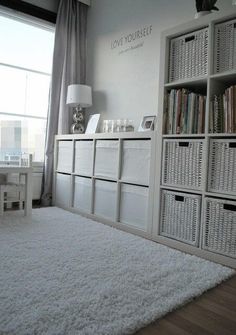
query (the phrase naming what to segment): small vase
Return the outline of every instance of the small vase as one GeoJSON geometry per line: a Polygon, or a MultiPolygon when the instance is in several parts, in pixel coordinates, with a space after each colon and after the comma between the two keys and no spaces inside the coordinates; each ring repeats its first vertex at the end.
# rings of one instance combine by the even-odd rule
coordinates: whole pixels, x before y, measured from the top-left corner
{"type": "Polygon", "coordinates": [[[203,16],[207,15],[211,13],[211,11],[199,11],[201,12],[197,12],[194,17],[196,19],[203,16]]]}

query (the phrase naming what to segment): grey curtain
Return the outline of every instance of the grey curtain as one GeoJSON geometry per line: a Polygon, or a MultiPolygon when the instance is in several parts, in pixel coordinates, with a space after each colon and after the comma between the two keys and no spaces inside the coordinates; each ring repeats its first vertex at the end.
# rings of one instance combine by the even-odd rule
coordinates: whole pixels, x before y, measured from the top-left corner
{"type": "Polygon", "coordinates": [[[66,105],[66,97],[68,84],[84,84],[86,73],[86,37],[87,15],[87,6],[81,3],[77,0],[61,0],[59,6],[56,24],[52,74],[51,88],[49,102],[49,108],[47,126],[45,149],[45,155],[44,174],[42,190],[42,204],[46,206],[51,204],[52,190],[53,172],[54,138],[55,134],[68,134],[72,121],[72,117],[66,105]]]}

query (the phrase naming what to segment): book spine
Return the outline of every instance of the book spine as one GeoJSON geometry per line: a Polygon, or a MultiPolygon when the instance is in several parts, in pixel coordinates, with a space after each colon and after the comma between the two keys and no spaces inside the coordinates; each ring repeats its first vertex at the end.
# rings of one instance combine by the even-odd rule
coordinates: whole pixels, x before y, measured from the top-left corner
{"type": "MultiPolygon", "coordinates": [[[[234,91],[233,96],[233,124],[234,124],[233,128],[233,132],[236,133],[236,85],[234,85],[233,88],[233,93],[234,91]]],[[[236,36],[236,31],[235,34],[236,36]]]]}
{"type": "Polygon", "coordinates": [[[177,108],[176,123],[176,134],[180,134],[180,128],[181,112],[181,100],[182,90],[178,89],[180,90],[177,90],[177,108]]]}
{"type": "Polygon", "coordinates": [[[213,101],[210,101],[210,105],[209,118],[209,133],[213,133],[213,111],[214,113],[213,105],[213,101]]]}

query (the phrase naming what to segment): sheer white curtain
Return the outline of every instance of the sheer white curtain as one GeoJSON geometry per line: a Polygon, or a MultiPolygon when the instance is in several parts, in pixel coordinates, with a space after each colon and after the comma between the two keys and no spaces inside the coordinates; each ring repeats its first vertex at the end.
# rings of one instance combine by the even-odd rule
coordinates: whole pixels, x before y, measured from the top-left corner
{"type": "Polygon", "coordinates": [[[42,197],[42,205],[50,205],[52,193],[53,167],[54,135],[58,134],[68,134],[72,121],[71,116],[66,105],[66,97],[68,85],[78,83],[85,84],[86,68],[86,36],[87,14],[87,5],[81,3],[77,0],[61,0],[58,11],[55,34],[55,41],[53,59],[52,77],[48,116],[47,127],[45,151],[45,160],[43,184],[42,197]]]}

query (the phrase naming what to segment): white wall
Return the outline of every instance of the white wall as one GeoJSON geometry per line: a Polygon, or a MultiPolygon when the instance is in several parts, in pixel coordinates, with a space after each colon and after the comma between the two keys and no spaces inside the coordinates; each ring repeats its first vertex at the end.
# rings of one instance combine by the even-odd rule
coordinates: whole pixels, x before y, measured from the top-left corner
{"type": "MultiPolygon", "coordinates": [[[[160,36],[160,32],[176,25],[193,19],[195,12],[195,1],[185,0],[168,1],[164,0],[92,0],[91,6],[88,12],[88,49],[87,72],[87,82],[93,86],[93,107],[87,111],[91,113],[101,113],[102,119],[111,119],[126,118],[133,119],[137,128],[143,115],[152,115],[157,114],[157,104],[159,69],[160,36]],[[129,42],[126,38],[130,34],[135,32],[144,28],[149,26],[149,34],[142,38],[140,36],[133,41],[129,42]]],[[[232,0],[219,0],[217,5],[222,11],[232,7],[232,0]]]]}

